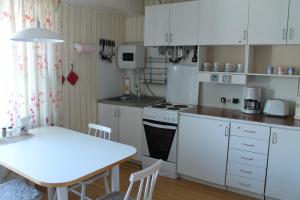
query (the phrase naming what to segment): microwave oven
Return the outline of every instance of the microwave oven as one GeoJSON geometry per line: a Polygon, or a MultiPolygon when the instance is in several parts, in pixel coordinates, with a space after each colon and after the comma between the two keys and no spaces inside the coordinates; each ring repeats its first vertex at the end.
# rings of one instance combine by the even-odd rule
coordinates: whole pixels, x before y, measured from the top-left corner
{"type": "Polygon", "coordinates": [[[145,65],[145,47],[141,45],[120,45],[118,48],[118,66],[121,68],[135,69],[136,68],[143,68],[145,65]]]}

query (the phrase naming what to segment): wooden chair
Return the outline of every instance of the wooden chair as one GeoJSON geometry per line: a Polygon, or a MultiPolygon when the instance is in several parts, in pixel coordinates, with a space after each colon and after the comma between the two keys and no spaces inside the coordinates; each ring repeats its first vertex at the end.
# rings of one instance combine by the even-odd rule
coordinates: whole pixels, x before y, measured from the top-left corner
{"type": "Polygon", "coordinates": [[[138,192],[137,196],[135,200],[140,200],[142,195],[142,193],[144,193],[143,198],[143,200],[152,200],[152,197],[157,178],[159,170],[161,166],[162,162],[162,160],[160,160],[156,162],[156,163],[145,169],[131,174],[130,179],[129,177],[130,184],[126,193],[118,192],[114,192],[106,195],[97,199],[98,200],[134,200],[134,198],[130,197],[130,194],[132,189],[135,182],[140,181],[138,192]],[[145,186],[144,188],[144,184],[145,182],[145,186]],[[145,181],[146,178],[146,183],[145,181]]]}
{"type": "MultiPolygon", "coordinates": [[[[91,200],[91,198],[87,197],[86,194],[86,186],[91,184],[100,179],[103,178],[106,194],[110,193],[110,190],[108,181],[109,171],[107,171],[94,177],[85,181],[80,182],[80,183],[70,187],[69,191],[73,192],[74,193],[79,196],[80,196],[81,200],[91,200]],[[78,188],[81,187],[81,191],[79,193],[76,189],[78,188]]],[[[110,128],[96,124],[89,123],[88,126],[89,129],[88,134],[97,137],[104,139],[110,140],[111,136],[111,128],[110,128]]]]}
{"type": "Polygon", "coordinates": [[[13,179],[0,184],[0,200],[40,200],[42,197],[42,193],[35,189],[35,188],[28,185],[24,182],[19,180],[13,179]]]}

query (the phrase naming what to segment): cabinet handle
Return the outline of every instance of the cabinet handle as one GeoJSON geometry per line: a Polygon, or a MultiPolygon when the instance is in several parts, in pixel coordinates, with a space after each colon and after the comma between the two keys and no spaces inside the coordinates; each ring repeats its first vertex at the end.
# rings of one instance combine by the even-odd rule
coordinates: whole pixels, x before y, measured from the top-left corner
{"type": "Polygon", "coordinates": [[[226,138],[229,134],[229,129],[226,125],[225,132],[225,136],[226,138]]]}
{"type": "Polygon", "coordinates": [[[252,184],[247,184],[240,182],[238,183],[243,186],[250,187],[251,185],[252,184]]]}
{"type": "Polygon", "coordinates": [[[117,118],[118,117],[117,114],[117,109],[115,109],[114,112],[114,117],[117,118]]]}
{"type": "Polygon", "coordinates": [[[253,144],[241,143],[245,146],[250,147],[254,147],[256,145],[253,144]]]}
{"type": "Polygon", "coordinates": [[[293,38],[293,34],[294,36],[293,31],[294,31],[293,28],[290,28],[289,33],[289,39],[292,40],[293,38]]]}
{"type": "Polygon", "coordinates": [[[254,131],[244,130],[245,133],[248,133],[253,134],[257,132],[254,131]]]}
{"type": "Polygon", "coordinates": [[[240,169],[240,171],[246,174],[252,174],[252,171],[248,171],[246,170],[240,169]]]}
{"type": "Polygon", "coordinates": [[[169,41],[170,43],[173,42],[173,33],[170,33],[169,36],[169,41]]]}
{"type": "Polygon", "coordinates": [[[118,109],[118,117],[121,117],[121,109],[118,109]]]}
{"type": "Polygon", "coordinates": [[[247,32],[248,31],[244,30],[243,35],[244,36],[243,40],[246,41],[247,37],[247,32]]]}
{"type": "Polygon", "coordinates": [[[272,141],[273,144],[277,144],[277,133],[273,132],[272,141]]]}
{"type": "Polygon", "coordinates": [[[285,40],[286,40],[286,35],[287,37],[286,33],[286,29],[283,29],[283,34],[282,39],[285,40]]]}
{"type": "Polygon", "coordinates": [[[169,41],[169,35],[170,34],[166,33],[166,43],[170,42],[169,41]]]}
{"type": "Polygon", "coordinates": [[[250,158],[242,156],[241,158],[245,160],[252,161],[255,159],[251,158],[250,158]]]}

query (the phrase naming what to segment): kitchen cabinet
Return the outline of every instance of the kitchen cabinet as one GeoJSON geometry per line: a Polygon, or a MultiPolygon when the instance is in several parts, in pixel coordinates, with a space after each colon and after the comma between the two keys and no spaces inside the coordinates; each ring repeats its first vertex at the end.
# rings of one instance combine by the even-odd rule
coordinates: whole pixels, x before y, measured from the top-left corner
{"type": "Polygon", "coordinates": [[[217,45],[240,44],[246,44],[247,42],[248,11],[249,0],[199,0],[199,14],[198,37],[198,41],[199,45],[217,45]]]}
{"type": "Polygon", "coordinates": [[[198,17],[198,1],[186,1],[188,2],[175,3],[171,4],[170,13],[170,37],[169,44],[170,46],[191,45],[196,45],[197,43],[197,39],[198,17]]]}
{"type": "Polygon", "coordinates": [[[231,122],[230,133],[229,153],[228,157],[226,185],[231,187],[240,189],[261,195],[263,196],[265,188],[265,181],[267,164],[267,160],[269,144],[270,130],[270,126],[265,126],[249,124],[245,123],[231,122]]]}
{"type": "Polygon", "coordinates": [[[228,148],[229,128],[230,122],[225,120],[203,118],[199,116],[180,115],[179,122],[179,132],[178,155],[178,173],[191,177],[221,185],[225,185],[226,165],[228,148]]]}
{"type": "Polygon", "coordinates": [[[300,175],[299,171],[300,167],[300,162],[299,158],[300,152],[300,147],[299,143],[300,139],[300,131],[276,128],[272,128],[271,133],[269,155],[268,165],[266,186],[266,190],[265,195],[272,198],[279,199],[297,200],[300,199],[300,192],[299,188],[300,182],[300,175]]]}
{"type": "Polygon", "coordinates": [[[195,45],[197,44],[198,10],[198,1],[189,1],[187,2],[176,3],[170,4],[157,5],[151,6],[147,6],[145,12],[145,27],[144,46],[164,46],[195,45]]]}
{"type": "Polygon", "coordinates": [[[170,4],[163,4],[165,5],[161,5],[147,6],[145,9],[145,20],[144,41],[144,46],[166,46],[168,45],[169,37],[169,23],[170,17],[169,19],[170,11],[170,4]]]}
{"type": "MultiPolygon", "coordinates": [[[[249,11],[249,16],[248,39],[248,44],[286,44],[287,40],[287,33],[288,29],[287,26],[289,6],[289,0],[250,0],[249,11]]],[[[299,15],[296,11],[294,15],[299,15]]]]}
{"type": "Polygon", "coordinates": [[[99,103],[98,106],[98,116],[99,114],[98,120],[99,124],[112,128],[112,135],[111,137],[113,141],[115,141],[133,146],[137,149],[137,152],[133,159],[141,161],[142,151],[142,135],[143,131],[142,122],[142,108],[138,107],[134,107],[114,105],[109,104],[99,103]]]}
{"type": "Polygon", "coordinates": [[[299,13],[300,5],[300,1],[298,0],[290,0],[289,15],[288,27],[287,36],[287,43],[290,44],[300,44],[300,20],[299,22],[300,16],[300,11],[299,13]]]}
{"type": "Polygon", "coordinates": [[[137,151],[137,153],[134,158],[137,160],[141,160],[142,152],[142,134],[143,130],[142,121],[142,108],[123,106],[119,106],[119,142],[122,143],[130,145],[136,147],[137,151]]]}

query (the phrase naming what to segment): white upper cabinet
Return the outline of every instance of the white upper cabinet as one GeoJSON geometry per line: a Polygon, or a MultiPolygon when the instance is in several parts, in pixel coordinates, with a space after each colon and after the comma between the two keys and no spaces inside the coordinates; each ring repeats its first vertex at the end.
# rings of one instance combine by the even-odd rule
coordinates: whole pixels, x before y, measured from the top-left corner
{"type": "Polygon", "coordinates": [[[300,7],[300,1],[298,0],[290,0],[289,15],[288,28],[287,43],[290,44],[300,44],[300,11],[299,13],[300,7]]]}
{"type": "Polygon", "coordinates": [[[173,46],[186,45],[195,45],[197,44],[198,10],[198,1],[187,1],[189,2],[184,2],[171,4],[170,15],[170,26],[169,45],[173,46]]]}
{"type": "Polygon", "coordinates": [[[163,5],[147,6],[145,10],[145,22],[144,41],[144,45],[147,46],[166,46],[168,45],[169,37],[169,28],[170,8],[170,4],[165,4],[163,5]]]}
{"type": "Polygon", "coordinates": [[[198,43],[201,45],[215,45],[238,44],[246,44],[247,42],[248,11],[249,0],[199,0],[199,8],[198,43]]]}
{"type": "Polygon", "coordinates": [[[299,188],[300,182],[300,162],[299,158],[300,152],[300,147],[299,143],[300,139],[300,132],[292,130],[272,128],[271,135],[269,152],[268,171],[267,169],[266,188],[265,194],[267,197],[271,197],[275,199],[290,200],[300,200],[300,192],[299,188]]]}
{"type": "Polygon", "coordinates": [[[248,44],[286,44],[287,40],[287,30],[288,12],[289,0],[250,0],[249,11],[249,19],[248,44]]]}

